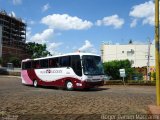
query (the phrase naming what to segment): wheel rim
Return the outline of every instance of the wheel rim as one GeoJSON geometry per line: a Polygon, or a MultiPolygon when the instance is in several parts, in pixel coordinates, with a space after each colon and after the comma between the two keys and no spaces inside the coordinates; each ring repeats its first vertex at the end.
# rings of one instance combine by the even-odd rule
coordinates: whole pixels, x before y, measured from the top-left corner
{"type": "Polygon", "coordinates": [[[73,87],[73,86],[72,82],[67,82],[67,89],[72,89],[73,87]]]}
{"type": "Polygon", "coordinates": [[[34,86],[37,87],[37,81],[35,79],[34,83],[34,86]]]}

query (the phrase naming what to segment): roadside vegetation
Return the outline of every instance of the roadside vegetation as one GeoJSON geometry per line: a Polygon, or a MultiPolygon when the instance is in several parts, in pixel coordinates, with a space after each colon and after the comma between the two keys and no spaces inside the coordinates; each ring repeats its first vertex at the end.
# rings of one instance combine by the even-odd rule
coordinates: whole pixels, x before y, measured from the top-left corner
{"type": "Polygon", "coordinates": [[[0,67],[2,65],[3,61],[1,57],[0,58],[0,67]]]}
{"type": "Polygon", "coordinates": [[[28,53],[31,55],[31,58],[38,58],[42,57],[51,56],[51,54],[47,49],[47,48],[46,44],[40,44],[33,42],[30,42],[26,43],[28,53]]]}
{"type": "Polygon", "coordinates": [[[13,64],[14,67],[20,67],[21,66],[21,62],[19,58],[15,57],[10,57],[8,62],[13,64]]]}
{"type": "Polygon", "coordinates": [[[0,66],[7,67],[8,62],[9,63],[12,63],[13,65],[13,67],[20,67],[21,65],[21,60],[19,58],[12,55],[9,55],[9,57],[4,59],[0,58],[0,66]]]}
{"type": "MultiPolygon", "coordinates": [[[[156,85],[156,81],[154,80],[150,81],[142,80],[129,80],[125,82],[125,86],[126,85],[141,85],[144,86],[142,85],[147,86],[155,86],[156,85]]],[[[122,80],[108,80],[110,81],[105,81],[105,83],[103,84],[108,85],[123,85],[124,83],[123,84],[122,80]]]]}
{"type": "Polygon", "coordinates": [[[125,69],[126,75],[126,80],[131,79],[133,72],[134,74],[134,69],[131,67],[132,65],[130,61],[128,60],[113,60],[115,61],[105,62],[104,64],[104,68],[105,74],[111,76],[111,79],[116,80],[122,79],[120,77],[119,69],[125,69]]]}
{"type": "Polygon", "coordinates": [[[113,60],[115,61],[106,62],[102,65],[104,65],[104,70],[105,74],[111,78],[109,81],[105,81],[105,84],[110,85],[118,85],[123,84],[122,79],[120,76],[119,69],[125,69],[126,75],[125,79],[125,83],[128,85],[155,85],[156,81],[155,82],[156,78],[156,74],[155,72],[151,74],[152,80],[148,81],[147,82],[144,78],[144,76],[142,72],[138,72],[135,68],[132,68],[132,65],[130,61],[128,60],[113,60]]]}

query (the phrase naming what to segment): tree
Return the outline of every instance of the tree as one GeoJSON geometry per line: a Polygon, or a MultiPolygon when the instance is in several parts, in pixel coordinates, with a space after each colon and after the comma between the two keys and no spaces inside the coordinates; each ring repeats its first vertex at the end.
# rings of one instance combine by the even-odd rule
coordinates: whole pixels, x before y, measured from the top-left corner
{"type": "Polygon", "coordinates": [[[132,38],[130,41],[129,39],[129,44],[132,44],[133,43],[132,38]]]}
{"type": "Polygon", "coordinates": [[[10,57],[8,62],[11,63],[13,63],[14,67],[20,67],[21,63],[20,59],[16,57],[10,57]]]}
{"type": "Polygon", "coordinates": [[[1,57],[0,58],[0,65],[2,65],[3,61],[1,57]]]}
{"type": "Polygon", "coordinates": [[[152,72],[154,73],[151,73],[151,78],[152,76],[153,80],[156,80],[156,72],[152,72]]]}
{"type": "Polygon", "coordinates": [[[27,44],[27,49],[28,53],[32,56],[30,57],[33,58],[45,57],[49,55],[51,55],[49,51],[45,50],[47,49],[46,44],[39,44],[34,42],[25,43],[27,44]]]}
{"type": "Polygon", "coordinates": [[[129,79],[130,78],[132,73],[133,73],[133,68],[131,68],[131,64],[132,65],[130,61],[128,60],[116,60],[109,62],[105,62],[104,65],[104,70],[106,74],[112,77],[112,79],[117,80],[117,79],[121,79],[120,76],[119,69],[125,69],[126,74],[126,78],[129,79]]]}

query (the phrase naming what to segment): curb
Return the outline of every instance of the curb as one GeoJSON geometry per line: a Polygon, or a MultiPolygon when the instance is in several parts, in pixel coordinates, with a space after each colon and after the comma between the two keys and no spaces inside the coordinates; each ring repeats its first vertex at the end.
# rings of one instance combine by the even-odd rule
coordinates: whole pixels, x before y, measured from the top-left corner
{"type": "Polygon", "coordinates": [[[20,76],[16,76],[6,75],[0,75],[0,77],[4,77],[13,78],[13,77],[18,78],[22,78],[20,76]]]}

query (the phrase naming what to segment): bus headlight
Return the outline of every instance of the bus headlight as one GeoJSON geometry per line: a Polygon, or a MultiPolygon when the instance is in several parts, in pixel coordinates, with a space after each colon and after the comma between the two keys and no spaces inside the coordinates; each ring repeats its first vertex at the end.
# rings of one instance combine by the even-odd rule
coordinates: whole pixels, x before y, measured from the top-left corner
{"type": "Polygon", "coordinates": [[[82,86],[82,83],[76,83],[76,86],[82,86]]]}

